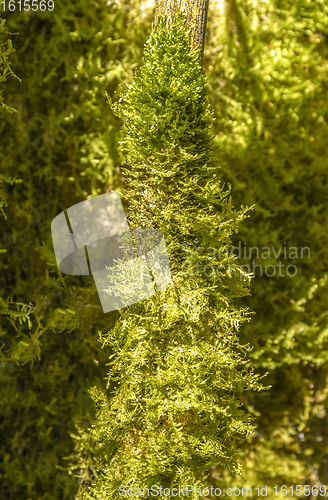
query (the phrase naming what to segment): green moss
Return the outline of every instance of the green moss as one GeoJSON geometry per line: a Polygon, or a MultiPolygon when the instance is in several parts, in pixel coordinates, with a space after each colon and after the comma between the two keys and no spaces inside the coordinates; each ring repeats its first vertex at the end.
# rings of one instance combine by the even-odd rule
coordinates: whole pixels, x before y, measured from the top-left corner
{"type": "MultiPolygon", "coordinates": [[[[248,311],[234,307],[234,299],[249,294],[249,275],[242,276],[232,256],[230,266],[223,266],[222,277],[195,272],[198,256],[190,264],[188,277],[183,267],[182,246],[188,244],[191,255],[197,247],[219,246],[222,250],[230,248],[232,234],[246,216],[246,209],[238,212],[233,208],[229,192],[219,181],[219,162],[212,158],[211,114],[206,98],[205,75],[199,63],[197,49],[191,52],[183,17],[178,10],[171,31],[162,20],[145,45],[143,64],[138,70],[133,84],[126,87],[122,102],[113,106],[114,112],[124,119],[125,135],[122,146],[128,188],[124,192],[130,204],[128,217],[131,227],[145,227],[159,229],[164,235],[170,257],[172,278],[166,289],[126,310],[111,331],[102,336],[104,346],[110,346],[113,351],[108,379],[109,387],[115,387],[112,396],[98,389],[91,392],[97,407],[97,417],[90,431],[97,446],[95,461],[98,478],[92,487],[81,492],[82,498],[119,498],[119,485],[141,488],[159,485],[166,487],[194,485],[205,488],[210,465],[219,464],[238,475],[243,467],[238,461],[238,446],[253,429],[250,416],[243,411],[241,396],[246,389],[261,390],[261,386],[244,358],[245,347],[238,342],[239,325],[250,319],[248,311]]],[[[213,267],[228,263],[204,256],[213,267]]],[[[199,498],[193,492],[189,498],[199,498]]]]}

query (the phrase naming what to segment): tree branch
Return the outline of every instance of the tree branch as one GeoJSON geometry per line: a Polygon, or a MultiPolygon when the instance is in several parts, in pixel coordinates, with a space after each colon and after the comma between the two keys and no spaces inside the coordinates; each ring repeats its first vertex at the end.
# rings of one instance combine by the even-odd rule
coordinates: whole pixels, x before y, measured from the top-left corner
{"type": "Polygon", "coordinates": [[[173,18],[176,12],[179,8],[186,17],[186,24],[191,28],[190,39],[191,50],[199,46],[200,50],[200,59],[202,65],[203,59],[206,27],[207,21],[207,16],[209,0],[156,0],[155,13],[155,19],[154,26],[156,27],[159,16],[166,16],[167,21],[171,27],[172,26],[173,18]]]}

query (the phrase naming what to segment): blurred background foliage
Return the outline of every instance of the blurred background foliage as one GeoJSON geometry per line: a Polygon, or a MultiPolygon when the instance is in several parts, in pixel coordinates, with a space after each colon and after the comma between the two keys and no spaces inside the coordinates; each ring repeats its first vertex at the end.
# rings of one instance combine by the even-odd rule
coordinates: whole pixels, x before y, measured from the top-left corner
{"type": "MultiPolygon", "coordinates": [[[[92,385],[103,385],[109,353],[98,342],[98,332],[106,332],[114,325],[118,312],[104,315],[92,277],[63,276],[57,269],[51,238],[51,221],[63,210],[87,198],[121,186],[120,159],[117,153],[118,131],[122,123],[112,113],[106,101],[105,90],[113,97],[120,81],[132,81],[134,68],[140,63],[144,43],[151,28],[152,15],[144,15],[138,3],[78,1],[68,2],[56,0],[54,12],[4,12],[2,16],[11,34],[1,31],[1,69],[5,78],[8,62],[21,81],[7,74],[7,81],[2,84],[5,103],[18,111],[11,113],[2,107],[0,113],[0,176],[5,217],[1,217],[0,324],[2,355],[1,359],[0,464],[0,499],[73,499],[79,485],[76,474],[85,479],[90,470],[81,468],[73,473],[62,469],[74,462],[73,435],[76,431],[74,420],[81,433],[94,417],[94,409],[87,389],[92,385]],[[8,53],[12,42],[15,52],[8,53]]],[[[88,437],[82,440],[77,438],[78,448],[88,461],[88,437]]]]}
{"type": "Polygon", "coordinates": [[[257,417],[257,432],[243,448],[244,475],[237,478],[218,470],[213,473],[220,483],[238,486],[287,484],[328,484],[327,368],[328,346],[327,303],[328,237],[328,193],[327,106],[328,4],[321,0],[271,1],[227,0],[224,9],[210,21],[207,39],[205,63],[208,69],[208,95],[214,111],[215,120],[214,131],[218,154],[223,152],[225,162],[222,168],[222,179],[231,183],[234,203],[238,205],[255,205],[254,213],[241,226],[233,241],[242,261],[254,275],[250,296],[243,300],[256,314],[250,324],[245,325],[244,334],[253,349],[249,355],[260,374],[269,371],[267,381],[273,388],[258,396],[254,392],[246,395],[246,408],[257,417]],[[255,247],[250,258],[248,250],[255,247]]]}
{"type": "MultiPolygon", "coordinates": [[[[120,316],[116,312],[104,315],[92,277],[64,276],[57,270],[50,233],[51,220],[62,210],[85,199],[124,186],[118,149],[122,121],[114,116],[106,102],[105,90],[115,103],[121,93],[119,83],[132,83],[135,68],[140,66],[144,44],[150,33],[154,14],[153,6],[136,1],[103,1],[77,0],[67,3],[57,0],[53,12],[3,12],[0,30],[0,138],[0,184],[2,204],[0,254],[1,409],[0,414],[0,499],[73,499],[80,484],[95,478],[91,458],[96,451],[86,430],[95,415],[88,388],[93,385],[103,386],[110,352],[100,348],[99,332],[106,333],[120,316]]],[[[223,158],[222,179],[231,183],[234,206],[256,204],[250,218],[242,224],[233,244],[258,248],[259,257],[241,258],[245,265],[275,266],[275,274],[270,278],[256,268],[250,295],[240,302],[257,313],[241,334],[253,348],[248,354],[259,374],[269,373],[265,383],[273,385],[270,391],[245,394],[245,410],[256,416],[257,432],[249,437],[242,449],[243,476],[236,476],[214,467],[211,482],[224,488],[328,483],[327,360],[328,251],[327,246],[328,157],[327,152],[327,56],[328,6],[324,0],[269,1],[229,0],[223,5],[210,5],[204,59],[209,98],[215,118],[214,131],[218,157],[223,158]],[[310,256],[280,257],[261,258],[267,248],[278,250],[285,247],[310,247],[310,256]],[[298,269],[295,276],[283,276],[291,263],[298,269]],[[285,266],[280,273],[278,269],[279,260],[285,266]]]]}

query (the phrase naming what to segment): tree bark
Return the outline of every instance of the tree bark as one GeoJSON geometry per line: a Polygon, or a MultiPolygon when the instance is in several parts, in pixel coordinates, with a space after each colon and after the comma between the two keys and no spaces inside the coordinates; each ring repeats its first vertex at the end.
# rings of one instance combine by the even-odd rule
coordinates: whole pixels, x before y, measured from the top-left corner
{"type": "Polygon", "coordinates": [[[186,17],[186,24],[191,28],[190,39],[191,50],[199,46],[201,65],[203,62],[203,57],[205,40],[205,36],[207,20],[207,16],[209,0],[156,0],[154,26],[156,27],[159,16],[166,16],[167,21],[171,27],[172,26],[173,18],[176,11],[180,9],[186,17]]]}

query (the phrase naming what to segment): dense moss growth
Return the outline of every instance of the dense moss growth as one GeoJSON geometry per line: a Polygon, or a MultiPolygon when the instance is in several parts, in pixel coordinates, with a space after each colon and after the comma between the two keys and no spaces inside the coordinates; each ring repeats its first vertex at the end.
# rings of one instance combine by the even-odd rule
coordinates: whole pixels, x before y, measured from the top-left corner
{"type": "MultiPolygon", "coordinates": [[[[143,11],[137,2],[77,0],[68,3],[56,0],[56,12],[5,12],[0,27],[0,210],[0,326],[2,354],[0,362],[1,406],[0,497],[8,499],[73,499],[80,485],[100,480],[92,490],[99,497],[101,486],[111,489],[125,478],[115,476],[115,465],[131,458],[131,449],[140,450],[143,461],[152,456],[157,469],[161,466],[144,442],[137,448],[138,435],[129,434],[134,419],[107,425],[106,414],[116,415],[115,408],[125,393],[140,392],[127,404],[138,411],[153,402],[140,397],[155,382],[160,384],[153,403],[160,400],[167,383],[177,381],[170,394],[178,394],[182,386],[175,372],[178,360],[186,371],[193,359],[199,369],[202,361],[190,343],[193,335],[205,347],[211,332],[227,332],[220,315],[224,307],[238,315],[244,309],[257,312],[249,323],[245,314],[239,332],[231,327],[226,338],[233,341],[222,358],[211,366],[222,371],[225,360],[230,361],[233,374],[241,357],[249,360],[259,375],[270,372],[265,382],[273,387],[259,394],[245,390],[232,382],[235,405],[230,424],[239,422],[245,432],[230,434],[225,462],[218,448],[194,462],[198,472],[217,459],[209,481],[221,487],[328,483],[327,388],[327,101],[327,2],[269,0],[265,2],[227,0],[223,9],[210,5],[204,60],[206,79],[189,54],[181,62],[172,46],[165,55],[160,46],[147,45],[145,56],[153,65],[144,65],[134,83],[134,70],[141,65],[144,43],[152,30],[153,10],[143,11]],[[60,275],[55,262],[50,232],[51,220],[64,209],[91,196],[124,186],[121,166],[130,182],[126,195],[125,209],[130,204],[130,226],[161,228],[169,248],[173,280],[171,287],[143,303],[133,305],[112,330],[120,313],[103,314],[92,279],[60,275]],[[148,376],[128,388],[113,380],[119,366],[129,366],[148,376]],[[218,179],[231,183],[234,206],[256,204],[251,217],[243,221],[246,211],[235,211],[218,179]],[[115,103],[120,95],[119,82],[129,84],[120,108],[106,106],[105,90],[115,103]],[[161,360],[172,360],[172,374],[164,362],[161,373],[167,375],[167,381],[153,373],[156,352],[161,360]],[[89,428],[95,412],[87,388],[96,386],[104,389],[93,393],[100,411],[91,434],[89,428]],[[113,429],[120,430],[127,439],[115,459],[113,429]],[[110,368],[110,387],[105,390],[106,363],[112,352],[119,353],[110,368]],[[119,132],[125,120],[125,150],[118,151],[119,132]],[[236,475],[238,442],[241,446],[242,476],[236,475]],[[138,341],[142,351],[139,359],[129,358],[138,341]],[[257,429],[245,439],[251,415],[257,429]],[[240,264],[246,264],[244,281],[236,278],[240,264]],[[241,257],[239,263],[230,256],[231,242],[241,257]],[[114,458],[107,476],[105,472],[106,453],[114,458]],[[227,300],[226,306],[219,302],[218,284],[227,300]],[[249,271],[256,273],[248,296],[249,271]],[[213,114],[212,119],[205,103],[205,88],[213,114]],[[154,355],[150,356],[150,341],[156,336],[154,355]],[[143,333],[137,313],[143,317],[147,328],[143,333]],[[248,355],[238,344],[254,346],[248,355]],[[111,434],[103,444],[100,439],[108,428],[111,434]],[[151,81],[163,81],[154,93],[151,81]],[[178,351],[174,341],[183,343],[184,352],[178,351]],[[142,362],[151,359],[153,364],[146,369],[142,362]],[[214,144],[207,138],[211,126],[214,144]],[[219,274],[210,272],[219,263],[219,274]],[[191,93],[188,101],[183,86],[191,93]]],[[[205,427],[210,421],[193,410],[176,423],[177,407],[159,408],[173,420],[148,422],[156,444],[177,424],[184,444],[197,456],[186,436],[197,418],[205,427]]],[[[214,402],[215,374],[210,373],[203,392],[214,402]]],[[[184,382],[188,388],[196,387],[193,369],[184,382]]],[[[217,438],[207,426],[206,434],[212,444],[217,438]]],[[[183,32],[176,45],[185,48],[183,32]]],[[[176,462],[165,456],[174,471],[176,462]]],[[[209,365],[198,372],[204,378],[209,365]]],[[[273,500],[272,487],[267,496],[273,500]]]]}
{"type": "MultiPolygon", "coordinates": [[[[242,470],[238,459],[238,445],[253,429],[250,416],[243,409],[242,395],[247,389],[262,390],[245,357],[245,346],[239,343],[239,326],[250,318],[245,308],[235,309],[234,299],[249,294],[249,275],[243,275],[236,262],[228,253],[212,258],[197,255],[196,248],[217,246],[224,251],[230,249],[232,234],[246,216],[247,209],[236,211],[232,205],[230,193],[219,180],[219,162],[212,158],[211,113],[206,98],[205,75],[199,63],[198,49],[191,51],[184,18],[178,10],[171,30],[162,19],[145,45],[143,64],[137,71],[134,82],[126,88],[120,103],[113,106],[114,112],[124,119],[123,157],[126,163],[127,187],[124,193],[130,203],[128,217],[131,228],[151,228],[160,230],[164,236],[171,262],[171,279],[165,290],[159,291],[151,297],[128,308],[108,334],[102,336],[104,346],[110,346],[113,352],[108,379],[108,387],[115,386],[111,395],[99,389],[91,391],[97,407],[97,417],[91,429],[97,448],[95,466],[98,476],[92,487],[81,491],[81,498],[120,498],[121,488],[144,489],[156,485],[171,489],[175,486],[195,485],[205,489],[210,465],[218,464],[237,474],[242,470]],[[195,272],[199,261],[221,270],[221,277],[195,272]],[[182,247],[188,245],[188,270],[182,267],[183,259],[182,247]]],[[[165,494],[166,498],[174,498],[174,494],[165,494]]],[[[198,498],[194,491],[188,497],[198,498]]]]}

